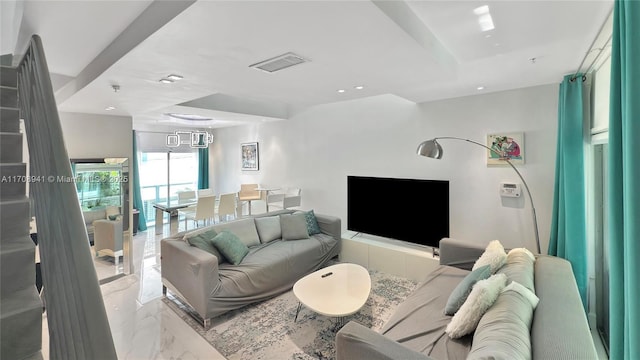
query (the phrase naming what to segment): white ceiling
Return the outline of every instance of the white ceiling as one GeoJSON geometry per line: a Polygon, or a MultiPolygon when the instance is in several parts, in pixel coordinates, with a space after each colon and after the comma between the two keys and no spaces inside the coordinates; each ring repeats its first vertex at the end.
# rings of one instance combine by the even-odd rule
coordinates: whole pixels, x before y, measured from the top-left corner
{"type": "Polygon", "coordinates": [[[16,54],[20,52],[29,35],[35,33],[42,37],[49,67],[59,85],[56,95],[61,111],[133,116],[135,127],[171,124],[165,113],[176,112],[198,114],[212,117],[214,121],[203,125],[215,127],[235,125],[239,123],[287,118],[293,110],[315,105],[383,94],[392,94],[417,102],[477,94],[479,85],[489,92],[560,82],[563,76],[576,70],[613,6],[610,1],[293,1],[84,1],[25,1],[16,54]],[[311,61],[274,73],[266,73],[253,69],[249,65],[291,51],[311,61]],[[495,30],[482,32],[473,9],[488,4],[495,30]],[[161,84],[158,80],[170,74],[180,74],[185,78],[172,84],[161,84]],[[120,85],[120,91],[114,92],[111,85],[120,85]],[[106,111],[107,106],[115,106],[116,110],[106,111]]]}

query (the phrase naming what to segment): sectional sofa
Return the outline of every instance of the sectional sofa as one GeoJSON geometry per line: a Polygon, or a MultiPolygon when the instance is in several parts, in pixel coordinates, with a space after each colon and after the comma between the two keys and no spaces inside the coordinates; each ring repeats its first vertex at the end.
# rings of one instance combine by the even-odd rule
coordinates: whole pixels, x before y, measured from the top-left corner
{"type": "Polygon", "coordinates": [[[288,228],[287,215],[293,215],[293,209],[274,212],[217,224],[190,232],[182,232],[161,240],[161,266],[163,293],[168,289],[189,305],[195,318],[201,321],[206,329],[210,326],[211,319],[219,315],[255,302],[266,300],[290,289],[298,279],[323,267],[325,263],[339,254],[341,242],[341,219],[328,215],[314,214],[319,228],[317,233],[309,235],[305,227],[304,233],[297,235],[288,228]],[[185,240],[185,236],[201,234],[212,229],[218,233],[225,231],[232,233],[248,247],[249,251],[239,264],[235,265],[218,256],[192,245],[185,240]]]}

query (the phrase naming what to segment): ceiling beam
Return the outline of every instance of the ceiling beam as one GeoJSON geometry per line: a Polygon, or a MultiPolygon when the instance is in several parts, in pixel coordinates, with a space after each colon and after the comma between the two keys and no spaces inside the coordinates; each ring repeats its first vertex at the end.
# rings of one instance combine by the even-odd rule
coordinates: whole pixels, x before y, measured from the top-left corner
{"type": "Polygon", "coordinates": [[[56,94],[56,100],[59,106],[76,93],[91,83],[120,59],[186,9],[196,2],[196,0],[173,1],[159,0],[155,0],[109,45],[74,78],[59,90],[56,94]]]}

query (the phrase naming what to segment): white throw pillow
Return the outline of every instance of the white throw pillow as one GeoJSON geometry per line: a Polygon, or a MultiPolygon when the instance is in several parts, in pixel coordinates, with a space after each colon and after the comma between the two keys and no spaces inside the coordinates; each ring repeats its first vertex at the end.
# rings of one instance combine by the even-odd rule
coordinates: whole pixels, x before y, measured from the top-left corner
{"type": "Polygon", "coordinates": [[[507,255],[501,243],[497,240],[492,240],[487,246],[483,254],[478,259],[475,263],[472,270],[474,270],[485,265],[489,265],[491,269],[491,273],[493,274],[505,264],[507,257],[507,255]]]}
{"type": "Polygon", "coordinates": [[[524,253],[525,254],[535,262],[535,256],[528,249],[524,248],[514,248],[509,251],[508,255],[520,253],[524,253]]]}
{"type": "Polygon", "coordinates": [[[471,333],[475,330],[484,313],[491,307],[498,297],[503,288],[506,286],[507,278],[505,274],[496,274],[487,279],[479,281],[474,285],[472,290],[464,303],[452,318],[444,331],[452,338],[458,338],[471,333]]]}
{"type": "Polygon", "coordinates": [[[539,298],[530,290],[521,284],[515,281],[513,281],[503,289],[502,292],[510,291],[514,291],[520,294],[529,301],[533,309],[535,309],[539,302],[539,298]]]}

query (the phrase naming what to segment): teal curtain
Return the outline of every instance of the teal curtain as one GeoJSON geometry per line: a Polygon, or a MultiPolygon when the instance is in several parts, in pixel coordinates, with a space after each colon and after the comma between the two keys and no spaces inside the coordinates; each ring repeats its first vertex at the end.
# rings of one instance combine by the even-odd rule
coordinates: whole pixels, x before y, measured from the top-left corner
{"type": "Polygon", "coordinates": [[[552,224],[548,254],[567,259],[571,263],[583,304],[586,311],[587,287],[587,250],[586,227],[585,188],[583,124],[584,120],[583,87],[582,74],[578,74],[577,79],[571,75],[565,76],[564,80],[560,86],[559,98],[557,147],[554,200],[552,224]]]}
{"type": "Polygon", "coordinates": [[[134,208],[139,210],[138,229],[139,231],[143,231],[147,230],[146,221],[146,217],[144,212],[144,208],[141,195],[140,181],[139,170],[139,155],[137,149],[137,136],[135,130],[133,132],[133,159],[132,163],[133,183],[133,204],[134,208]]]}
{"type": "Polygon", "coordinates": [[[640,354],[640,111],[640,0],[617,0],[614,6],[611,66],[609,136],[609,180],[608,197],[610,272],[610,359],[637,359],[640,354]]]}
{"type": "Polygon", "coordinates": [[[209,151],[208,146],[204,148],[198,148],[198,189],[209,189],[209,151]]]}

